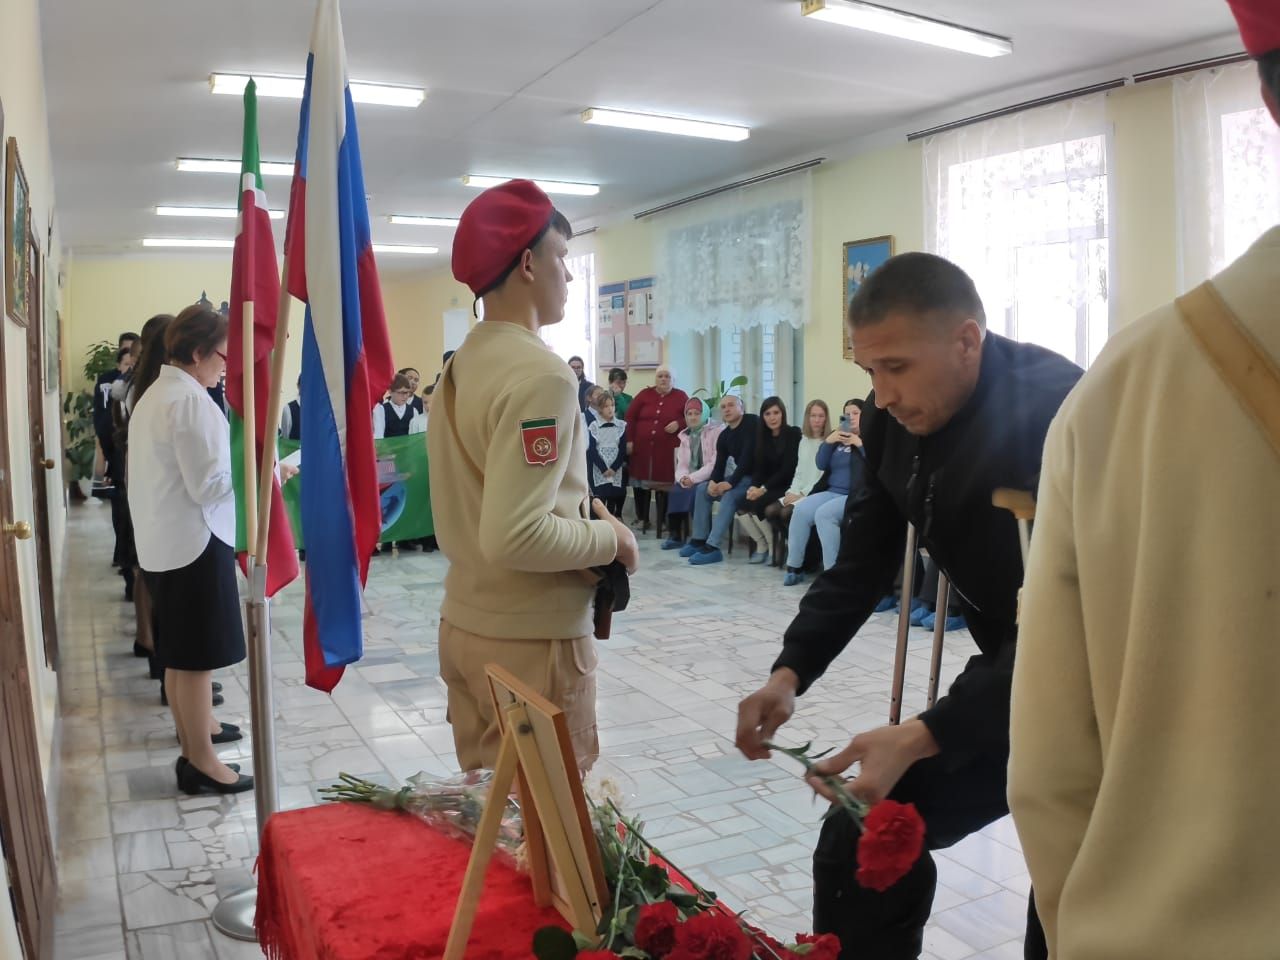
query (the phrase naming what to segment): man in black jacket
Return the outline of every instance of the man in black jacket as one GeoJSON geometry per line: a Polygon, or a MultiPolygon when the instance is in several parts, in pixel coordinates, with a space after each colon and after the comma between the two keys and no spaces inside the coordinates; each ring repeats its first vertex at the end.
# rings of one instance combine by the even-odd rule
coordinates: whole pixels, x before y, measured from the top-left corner
{"type": "Polygon", "coordinates": [[[716,460],[710,480],[699,484],[695,489],[691,541],[679,553],[695,566],[723,561],[722,546],[726,536],[730,534],[737,506],[745,497],[755,465],[755,448],[759,418],[755,415],[745,413],[742,400],[734,394],[727,394],[721,398],[719,406],[725,428],[718,434],[716,460]],[[712,505],[717,500],[720,504],[720,510],[712,521],[712,505]]]}
{"type": "MultiPolygon", "coordinates": [[[[983,307],[971,279],[959,267],[931,254],[911,253],[892,258],[866,280],[850,303],[848,318],[857,362],[871,376],[873,391],[860,427],[868,464],[866,494],[848,501],[844,536],[836,565],[819,576],[802,601],[767,684],[740,703],[737,745],[752,760],[769,756],[764,744],[793,713],[795,698],[823,674],[889,590],[901,562],[907,521],[958,594],[979,653],[972,657],[945,697],[913,720],[860,733],[843,751],[818,765],[818,775],[838,775],[857,760],[862,766],[849,788],[869,804],[887,797],[914,804],[927,824],[926,848],[945,848],[1005,815],[1011,678],[1016,638],[1016,601],[1023,574],[1016,522],[1011,514],[991,505],[995,488],[1035,489],[1048,424],[1082,371],[1055,353],[986,332],[983,307]]],[[[848,816],[827,819],[815,855],[815,931],[836,933],[858,958],[893,960],[918,957],[936,883],[936,867],[926,851],[909,874],[882,894],[860,887],[855,880],[857,834],[848,816]]],[[[1047,956],[1033,909],[1029,909],[1027,957],[1047,956]]]]}

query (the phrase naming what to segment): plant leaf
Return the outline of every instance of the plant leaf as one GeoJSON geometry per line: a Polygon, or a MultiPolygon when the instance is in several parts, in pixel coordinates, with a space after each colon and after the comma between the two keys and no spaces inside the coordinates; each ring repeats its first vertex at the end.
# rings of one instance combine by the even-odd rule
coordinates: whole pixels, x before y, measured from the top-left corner
{"type": "Polygon", "coordinates": [[[744,375],[739,375],[731,380],[729,387],[732,388],[738,386],[744,386],[748,384],[748,378],[744,375]]]}

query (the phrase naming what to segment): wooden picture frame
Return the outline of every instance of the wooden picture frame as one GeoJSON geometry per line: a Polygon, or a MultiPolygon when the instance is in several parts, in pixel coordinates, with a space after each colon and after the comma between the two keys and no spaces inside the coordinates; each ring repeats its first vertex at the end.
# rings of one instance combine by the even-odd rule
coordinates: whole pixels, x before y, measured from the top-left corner
{"type": "Polygon", "coordinates": [[[843,244],[841,276],[842,282],[843,301],[841,309],[842,355],[845,359],[854,360],[853,348],[848,332],[846,320],[849,303],[864,279],[894,254],[894,236],[887,235],[868,239],[847,242],[843,244]]]}
{"type": "Polygon", "coordinates": [[[4,222],[4,275],[6,315],[25,328],[29,322],[31,298],[29,256],[31,214],[29,188],[19,157],[16,138],[9,137],[6,148],[4,222]]]}

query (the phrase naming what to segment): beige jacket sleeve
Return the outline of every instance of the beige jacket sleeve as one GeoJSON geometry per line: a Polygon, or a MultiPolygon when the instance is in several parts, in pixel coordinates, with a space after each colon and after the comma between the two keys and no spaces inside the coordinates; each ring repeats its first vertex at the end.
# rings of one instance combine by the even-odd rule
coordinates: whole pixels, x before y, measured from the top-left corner
{"type": "Polygon", "coordinates": [[[486,560],[496,566],[532,572],[572,571],[610,563],[617,555],[617,538],[610,522],[578,517],[583,497],[587,497],[585,448],[577,450],[574,432],[584,428],[574,385],[553,373],[524,379],[499,397],[492,415],[493,435],[487,451],[479,533],[480,549],[486,560]],[[527,462],[521,431],[521,421],[550,418],[556,419],[557,455],[553,462],[536,466],[527,462]],[[570,470],[580,471],[581,477],[567,476],[570,470]]]}
{"type": "Polygon", "coordinates": [[[1075,540],[1072,483],[1074,465],[1072,427],[1065,407],[1047,435],[1030,556],[1023,593],[1011,704],[1011,748],[1008,787],[1009,802],[1031,876],[1037,911],[1047,937],[1050,956],[1055,955],[1064,896],[1069,902],[1071,870],[1082,846],[1098,793],[1102,771],[1100,739],[1094,709],[1075,540]]]}

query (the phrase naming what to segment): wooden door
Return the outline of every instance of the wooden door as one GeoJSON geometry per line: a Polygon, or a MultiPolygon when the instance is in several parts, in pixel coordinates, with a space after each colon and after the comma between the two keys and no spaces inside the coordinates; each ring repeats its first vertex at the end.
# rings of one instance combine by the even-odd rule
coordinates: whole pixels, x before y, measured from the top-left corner
{"type": "Polygon", "coordinates": [[[54,459],[46,452],[44,422],[44,393],[47,388],[57,389],[59,384],[44,385],[44,324],[45,294],[41,272],[44,264],[34,243],[30,260],[33,268],[29,286],[32,291],[31,308],[31,321],[28,326],[28,409],[30,426],[32,485],[34,509],[33,523],[45,658],[49,667],[56,670],[58,665],[58,641],[50,532],[48,488],[48,473],[55,465],[54,459]]]}
{"type": "MultiPolygon", "coordinates": [[[[12,508],[7,427],[4,327],[12,321],[0,316],[0,840],[26,960],[45,960],[52,955],[52,931],[57,892],[54,862],[39,757],[18,580],[17,549],[31,549],[29,544],[18,542],[12,508]]],[[[0,142],[3,142],[3,110],[0,106],[0,142]]]]}

